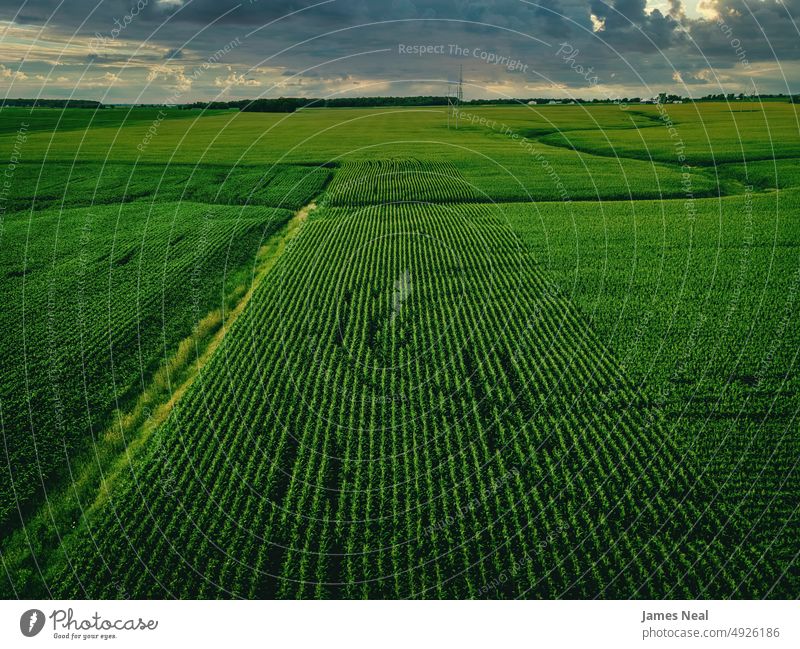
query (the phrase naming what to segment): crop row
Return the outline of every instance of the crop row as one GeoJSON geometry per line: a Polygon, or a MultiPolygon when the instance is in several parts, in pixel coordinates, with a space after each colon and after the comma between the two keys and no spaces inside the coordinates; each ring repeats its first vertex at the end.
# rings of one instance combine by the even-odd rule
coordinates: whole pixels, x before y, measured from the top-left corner
{"type": "MultiPolygon", "coordinates": [[[[667,418],[669,434],[693,452],[703,473],[715,482],[718,497],[747,521],[741,542],[758,549],[762,565],[780,566],[778,573],[785,573],[775,591],[785,595],[796,591],[800,573],[791,567],[796,558],[800,519],[797,503],[800,492],[800,438],[796,433],[796,414],[800,408],[800,374],[797,370],[800,328],[792,325],[800,311],[800,192],[795,188],[775,192],[758,192],[717,200],[696,200],[691,221],[682,202],[583,203],[539,209],[536,219],[530,206],[505,206],[513,229],[541,258],[549,260],[549,277],[567,293],[580,312],[591,314],[594,331],[611,346],[633,380],[643,383],[667,418]]],[[[779,170],[781,182],[791,178],[789,166],[779,161],[765,165],[747,164],[742,182],[758,183],[757,173],[779,170]]]]}
{"type": "Polygon", "coordinates": [[[423,161],[411,158],[407,159],[380,159],[344,162],[335,175],[327,192],[327,204],[342,206],[356,206],[380,203],[393,203],[405,201],[434,202],[466,202],[482,200],[481,193],[466,181],[456,165],[448,161],[423,161]]]}
{"type": "Polygon", "coordinates": [[[665,429],[659,410],[627,379],[615,360],[568,301],[554,289],[493,206],[438,207],[408,204],[375,206],[356,212],[331,208],[313,217],[268,277],[213,359],[102,509],[86,520],[65,551],[67,561],[46,578],[58,596],[301,597],[721,597],[731,593],[757,594],[776,579],[768,570],[747,573],[754,559],[746,547],[737,549],[738,520],[711,504],[714,492],[665,429]]]}

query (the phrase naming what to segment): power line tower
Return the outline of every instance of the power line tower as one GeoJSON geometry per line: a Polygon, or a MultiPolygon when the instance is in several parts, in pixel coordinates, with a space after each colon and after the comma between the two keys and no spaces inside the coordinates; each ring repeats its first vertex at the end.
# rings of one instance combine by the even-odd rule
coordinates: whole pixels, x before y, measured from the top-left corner
{"type": "Polygon", "coordinates": [[[460,105],[463,100],[463,64],[460,67],[458,80],[456,84],[448,83],[447,98],[447,126],[449,130],[452,123],[457,130],[460,113],[460,105]]]}

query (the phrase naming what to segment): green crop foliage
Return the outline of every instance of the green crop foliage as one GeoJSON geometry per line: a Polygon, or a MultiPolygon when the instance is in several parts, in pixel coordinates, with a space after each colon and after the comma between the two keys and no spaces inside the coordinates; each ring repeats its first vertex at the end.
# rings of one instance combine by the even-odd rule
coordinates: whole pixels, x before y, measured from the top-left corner
{"type": "Polygon", "coordinates": [[[643,105],[631,109],[652,121],[651,127],[614,130],[604,130],[601,136],[597,129],[549,134],[542,138],[543,142],[606,156],[676,162],[678,143],[683,143],[687,160],[691,165],[710,165],[731,162],[748,162],[757,160],[796,157],[800,138],[798,131],[800,124],[797,105],[783,102],[763,104],[747,101],[735,101],[728,103],[667,105],[660,107],[643,105]],[[676,129],[674,133],[664,126],[670,120],[676,129]]]}
{"type": "Polygon", "coordinates": [[[721,165],[720,173],[734,177],[744,184],[753,185],[757,188],[770,189],[785,189],[793,187],[800,187],[800,161],[796,158],[788,158],[784,159],[759,160],[741,164],[721,165]]]}
{"type": "Polygon", "coordinates": [[[23,164],[15,168],[14,183],[6,199],[7,209],[16,211],[52,207],[72,207],[115,204],[136,201],[147,201],[154,204],[177,201],[230,205],[264,205],[296,210],[318,195],[330,178],[330,171],[322,167],[294,165],[276,165],[260,168],[215,166],[106,164],[82,163],[59,165],[44,163],[23,164]]]}
{"type": "Polygon", "coordinates": [[[457,128],[447,128],[444,108],[310,109],[290,114],[133,110],[0,111],[0,154],[15,161],[1,201],[0,293],[4,299],[0,415],[7,459],[0,470],[0,555],[8,577],[0,593],[25,597],[580,598],[791,597],[797,593],[798,471],[800,252],[797,107],[785,102],[704,104],[466,107],[457,128]]]}
{"type": "Polygon", "coordinates": [[[2,301],[2,386],[3,426],[7,459],[0,470],[0,519],[7,525],[20,524],[17,506],[41,500],[42,480],[46,483],[59,471],[62,478],[76,452],[87,450],[108,425],[113,410],[126,407],[152,375],[161,359],[212,309],[223,307],[232,276],[239,283],[247,280],[236,273],[251,263],[265,234],[283,225],[292,212],[270,208],[219,207],[186,202],[161,204],[151,208],[130,205],[14,213],[5,219],[0,264],[2,301]]]}
{"type": "Polygon", "coordinates": [[[526,206],[506,211],[516,230],[546,264],[550,276],[590,320],[599,337],[611,348],[632,379],[645,386],[667,418],[671,435],[693,451],[704,473],[716,482],[719,497],[746,518],[746,542],[765,553],[757,569],[777,565],[779,572],[791,571],[796,549],[796,511],[800,480],[796,465],[800,450],[795,417],[800,405],[800,376],[797,371],[800,333],[794,324],[800,311],[800,195],[794,190],[780,193],[758,193],[695,203],[691,219],[683,201],[585,204],[536,211],[526,206]]]}
{"type": "Polygon", "coordinates": [[[726,517],[701,506],[712,492],[605,348],[587,330],[586,322],[529,259],[494,207],[404,205],[328,209],[316,215],[270,276],[194,388],[98,519],[89,521],[69,553],[72,566],[52,576],[60,595],[113,596],[117,586],[136,596],[353,597],[482,597],[493,576],[514,571],[518,578],[498,589],[500,595],[541,597],[654,596],[675,585],[676,595],[723,593],[746,552],[719,575],[696,573],[676,551],[680,547],[699,547],[709,563],[718,564],[734,526],[716,536],[726,517]],[[71,573],[110,575],[118,582],[81,583],[71,573]],[[636,559],[642,551],[665,560],[648,568],[636,559]],[[138,549],[143,564],[125,563],[128,543],[138,549]],[[135,515],[143,498],[150,510],[135,515]],[[639,570],[620,570],[633,562],[639,570]]]}
{"type": "Polygon", "coordinates": [[[338,170],[326,196],[327,202],[332,205],[358,206],[379,203],[391,203],[411,201],[428,202],[473,202],[481,199],[480,193],[466,181],[455,164],[448,162],[424,162],[413,159],[379,159],[374,161],[347,162],[338,170]]]}

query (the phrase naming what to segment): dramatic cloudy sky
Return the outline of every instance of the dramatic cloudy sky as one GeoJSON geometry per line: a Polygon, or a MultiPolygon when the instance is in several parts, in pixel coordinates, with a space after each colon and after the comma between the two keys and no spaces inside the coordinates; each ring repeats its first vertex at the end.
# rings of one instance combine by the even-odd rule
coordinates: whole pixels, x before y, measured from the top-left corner
{"type": "Polygon", "coordinates": [[[662,90],[695,96],[723,92],[800,92],[800,0],[360,0],[0,0],[0,89],[5,97],[72,97],[97,99],[107,102],[182,102],[200,99],[297,96],[445,94],[448,79],[455,79],[462,64],[466,97],[572,96],[587,97],[649,96],[662,90]],[[430,47],[418,54],[415,46],[430,47]]]}

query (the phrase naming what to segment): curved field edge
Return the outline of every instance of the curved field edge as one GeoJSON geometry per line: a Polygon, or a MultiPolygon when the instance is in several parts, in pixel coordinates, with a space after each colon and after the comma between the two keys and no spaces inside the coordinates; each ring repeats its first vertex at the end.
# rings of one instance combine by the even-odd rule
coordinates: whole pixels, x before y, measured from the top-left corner
{"type": "Polygon", "coordinates": [[[737,109],[709,111],[704,118],[689,120],[686,113],[694,108],[665,104],[654,107],[652,117],[658,123],[642,128],[633,121],[629,129],[592,129],[543,134],[538,138],[543,144],[608,157],[615,157],[682,164],[684,160],[677,160],[682,155],[688,165],[709,167],[729,163],[745,163],[796,157],[800,138],[800,118],[793,104],[759,106],[755,109],[737,109]]]}

